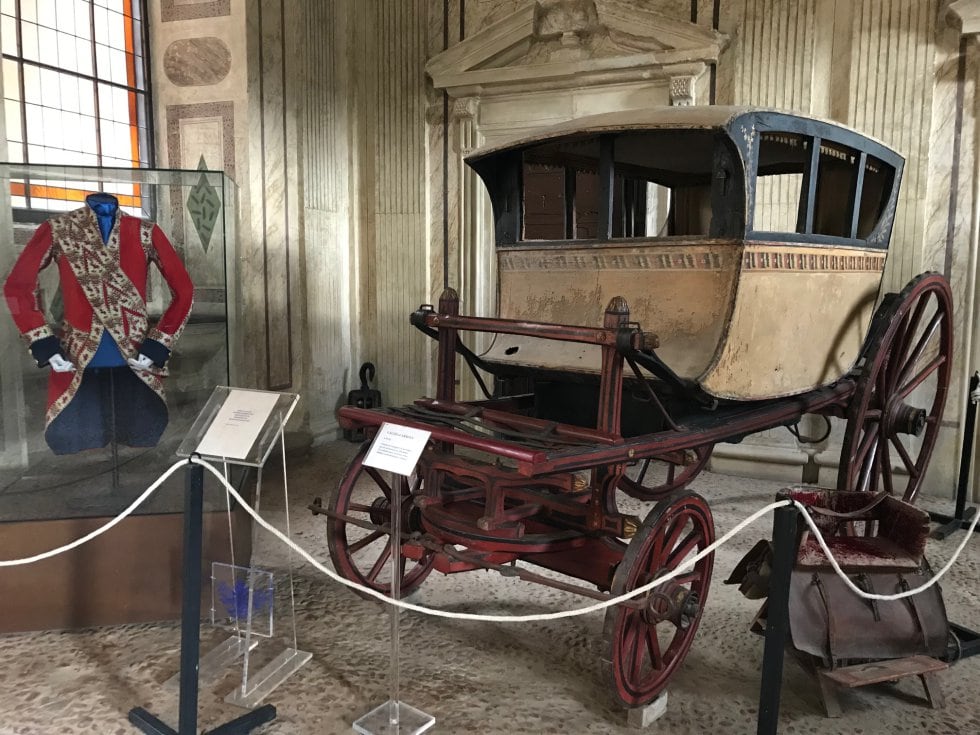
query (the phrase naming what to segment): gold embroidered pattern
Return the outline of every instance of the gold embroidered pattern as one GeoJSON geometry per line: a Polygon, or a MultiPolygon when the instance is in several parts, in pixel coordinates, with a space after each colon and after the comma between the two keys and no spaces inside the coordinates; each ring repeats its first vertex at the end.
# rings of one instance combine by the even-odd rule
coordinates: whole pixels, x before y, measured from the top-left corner
{"type": "MultiPolygon", "coordinates": [[[[94,312],[91,338],[101,337],[102,329],[108,330],[125,357],[133,357],[147,332],[148,326],[145,304],[137,289],[120,267],[119,248],[120,217],[117,213],[108,241],[103,245],[94,212],[86,207],[51,220],[52,235],[68,262],[94,312]]],[[[80,363],[79,367],[83,369],[86,363],[80,363]]]]}

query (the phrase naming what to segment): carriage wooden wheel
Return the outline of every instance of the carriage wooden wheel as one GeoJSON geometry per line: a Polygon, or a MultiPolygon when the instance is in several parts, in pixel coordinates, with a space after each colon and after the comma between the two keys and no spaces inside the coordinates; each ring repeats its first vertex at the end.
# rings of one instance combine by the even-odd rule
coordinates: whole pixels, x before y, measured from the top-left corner
{"type": "MultiPolygon", "coordinates": [[[[604,628],[605,664],[616,694],[628,707],[642,706],[652,701],[664,688],[687,654],[697,630],[710,585],[713,554],[697,562],[693,568],[639,598],[644,602],[643,608],[615,607],[607,611],[604,628]]],[[[631,541],[613,578],[610,594],[617,596],[641,586],[674,569],[714,541],[713,521],[707,502],[697,493],[684,493],[660,503],[650,512],[631,541]]]]}
{"type": "Polygon", "coordinates": [[[917,495],[936,440],[946,400],[952,364],[952,308],[950,288],[945,278],[937,273],[926,273],[912,280],[899,295],[889,295],[879,308],[872,325],[862,370],[848,413],[838,478],[838,488],[844,490],[886,491],[912,503],[917,495]]]}
{"type": "MultiPolygon", "coordinates": [[[[354,520],[385,529],[368,528],[334,516],[330,517],[327,524],[327,537],[329,552],[335,568],[343,577],[384,593],[391,593],[392,558],[389,532],[391,520],[390,508],[393,497],[400,498],[402,533],[412,532],[417,512],[412,506],[412,498],[421,488],[421,478],[413,478],[412,487],[406,478],[398,477],[397,487],[393,488],[387,477],[374,468],[362,466],[368,447],[366,443],[351,461],[337,490],[331,498],[330,510],[354,520]]],[[[432,552],[423,552],[419,561],[400,556],[401,576],[400,595],[408,595],[419,587],[431,571],[433,560],[432,552]]]]}
{"type": "Polygon", "coordinates": [[[654,501],[662,499],[673,492],[684,488],[703,470],[711,456],[713,445],[710,444],[679,452],[673,456],[660,459],[645,459],[638,463],[635,477],[624,475],[619,482],[618,487],[629,496],[646,501],[654,501]]]}

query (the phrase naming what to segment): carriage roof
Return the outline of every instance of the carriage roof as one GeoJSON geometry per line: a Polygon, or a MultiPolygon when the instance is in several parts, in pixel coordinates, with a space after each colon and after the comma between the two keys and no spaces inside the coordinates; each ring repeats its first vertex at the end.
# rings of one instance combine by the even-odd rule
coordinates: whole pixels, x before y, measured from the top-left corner
{"type": "Polygon", "coordinates": [[[747,132],[758,130],[819,133],[824,137],[846,143],[852,147],[875,155],[900,169],[904,159],[895,151],[879,140],[838,122],[774,109],[746,106],[690,105],[686,106],[661,106],[632,110],[622,110],[581,117],[523,134],[506,141],[476,149],[466,156],[466,161],[472,165],[493,154],[571,135],[584,135],[667,128],[690,129],[723,129],[731,138],[744,138],[747,132]]]}

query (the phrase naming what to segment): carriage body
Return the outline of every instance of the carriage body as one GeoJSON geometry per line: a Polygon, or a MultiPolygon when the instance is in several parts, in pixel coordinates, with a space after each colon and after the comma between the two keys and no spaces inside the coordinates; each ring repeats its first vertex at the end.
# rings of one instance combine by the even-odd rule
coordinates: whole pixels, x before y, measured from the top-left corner
{"type": "MultiPolygon", "coordinates": [[[[903,164],[901,156],[879,143],[840,125],[775,111],[710,106],[661,108],[595,116],[470,156],[468,162],[486,181],[494,213],[501,318],[597,326],[611,297],[625,296],[633,320],[658,337],[657,355],[676,375],[720,399],[758,400],[798,394],[836,381],[854,366],[867,333],[884,268],[903,164]]],[[[582,345],[557,348],[530,337],[497,338],[485,359],[503,370],[599,374],[598,354],[582,345]]]]}
{"type": "Polygon", "coordinates": [[[691,646],[711,584],[712,555],[692,559],[714,541],[713,520],[705,498],[684,488],[706,464],[713,444],[797,422],[808,412],[847,419],[838,485],[842,490],[885,490],[908,499],[915,498],[940,425],[950,372],[951,302],[947,281],[939,274],[923,274],[898,294],[878,295],[902,174],[902,158],[880,143],[839,125],[786,113],[744,108],[692,107],[609,114],[578,120],[512,143],[476,152],[467,158],[491,195],[497,258],[498,315],[486,318],[462,315],[453,288],[409,315],[411,325],[438,341],[435,395],[402,407],[339,409],[342,428],[372,433],[387,422],[426,430],[431,438],[411,478],[387,478],[364,464],[365,444],[331,497],[310,507],[326,517],[330,557],[343,576],[379,592],[390,589],[386,569],[397,569],[401,595],[416,589],[434,569],[446,574],[488,569],[601,601],[653,585],[633,599],[613,602],[606,613],[604,667],[618,699],[628,707],[648,704],[662,691],[691,646]],[[456,371],[466,362],[487,392],[484,400],[459,400],[456,371]],[[474,332],[489,334],[490,349],[478,356],[460,338],[474,332]],[[403,511],[394,554],[388,548],[395,502],[403,511]],[[656,504],[644,517],[622,495],[656,504]],[[538,574],[537,566],[574,580],[538,574]],[[657,584],[670,571],[680,576],[657,584]]]}

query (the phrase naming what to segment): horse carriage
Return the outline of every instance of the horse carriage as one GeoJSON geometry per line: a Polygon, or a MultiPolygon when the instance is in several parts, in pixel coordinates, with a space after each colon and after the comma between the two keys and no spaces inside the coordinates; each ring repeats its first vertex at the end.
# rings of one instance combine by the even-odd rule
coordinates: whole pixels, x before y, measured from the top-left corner
{"type": "MultiPolygon", "coordinates": [[[[707,463],[713,446],[817,414],[846,420],[837,486],[843,490],[882,491],[914,501],[939,430],[951,369],[951,300],[947,280],[935,273],[920,274],[899,293],[879,295],[904,161],[885,145],[837,124],[776,111],[710,106],[618,112],[581,119],[467,157],[489,192],[495,228],[498,317],[461,316],[458,295],[447,287],[436,306],[423,305],[409,317],[411,324],[438,342],[436,394],[397,408],[341,408],[343,428],[373,432],[385,422],[428,430],[432,436],[413,477],[394,483],[363,463],[367,445],[352,460],[336,492],[311,507],[327,516],[329,552],[337,570],[349,580],[386,592],[392,563],[400,565],[402,595],[417,589],[434,569],[447,574],[486,568],[602,601],[625,593],[675,568],[715,540],[712,513],[703,496],[683,489],[707,463]],[[457,400],[457,367],[471,367],[487,396],[480,400],[457,400]],[[389,549],[391,503],[401,503],[401,555],[392,561],[389,549]],[[643,518],[619,510],[619,493],[656,503],[643,518]],[[460,337],[483,332],[490,346],[478,355],[460,337]]],[[[713,558],[707,555],[682,575],[606,612],[603,661],[616,697],[629,708],[648,704],[665,688],[692,644],[709,593],[713,558]]]]}

